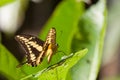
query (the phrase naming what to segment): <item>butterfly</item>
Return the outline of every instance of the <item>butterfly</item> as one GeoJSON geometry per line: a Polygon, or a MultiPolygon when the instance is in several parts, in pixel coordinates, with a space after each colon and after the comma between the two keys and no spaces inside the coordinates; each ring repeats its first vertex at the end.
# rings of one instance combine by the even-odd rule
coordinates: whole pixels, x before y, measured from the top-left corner
{"type": "Polygon", "coordinates": [[[58,45],[56,42],[56,30],[55,28],[51,28],[49,31],[45,41],[43,41],[40,39],[32,35],[28,35],[24,34],[20,35],[17,35],[15,38],[21,45],[24,49],[26,53],[26,58],[27,58],[26,62],[25,61],[22,65],[26,63],[30,65],[33,67],[39,65],[43,60],[44,56],[47,56],[47,59],[48,63],[49,63],[51,59],[53,54],[57,51],[58,45]]]}

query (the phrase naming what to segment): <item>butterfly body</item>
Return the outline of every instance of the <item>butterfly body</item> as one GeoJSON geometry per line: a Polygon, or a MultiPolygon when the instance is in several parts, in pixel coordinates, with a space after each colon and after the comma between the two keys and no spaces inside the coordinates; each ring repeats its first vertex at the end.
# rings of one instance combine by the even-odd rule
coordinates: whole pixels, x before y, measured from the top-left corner
{"type": "Polygon", "coordinates": [[[49,63],[51,59],[53,54],[55,53],[57,49],[56,38],[56,32],[55,28],[51,28],[50,31],[49,31],[45,41],[43,41],[34,36],[30,35],[18,35],[15,37],[18,42],[22,45],[26,52],[27,61],[25,62],[28,63],[30,65],[35,66],[39,65],[42,61],[45,55],[46,57],[47,55],[47,59],[49,63]]]}

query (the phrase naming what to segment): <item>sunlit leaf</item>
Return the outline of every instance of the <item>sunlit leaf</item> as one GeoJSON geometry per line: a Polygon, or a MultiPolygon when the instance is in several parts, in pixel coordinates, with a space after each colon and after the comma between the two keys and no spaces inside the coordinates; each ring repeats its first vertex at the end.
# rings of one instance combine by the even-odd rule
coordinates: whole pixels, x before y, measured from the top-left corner
{"type": "Polygon", "coordinates": [[[42,30],[39,37],[40,39],[45,40],[48,32],[51,27],[55,27],[57,32],[57,33],[56,37],[57,35],[56,41],[58,44],[59,45],[58,52],[54,54],[50,63],[51,64],[48,64],[44,62],[41,62],[43,63],[38,66],[39,67],[34,68],[26,66],[25,66],[22,68],[25,73],[29,75],[33,73],[36,73],[39,69],[39,71],[46,67],[47,67],[53,64],[58,62],[59,60],[60,62],[61,57],[65,55],[66,54],[70,54],[71,52],[71,44],[73,36],[73,35],[75,32],[79,19],[79,18],[82,14],[84,11],[82,10],[84,10],[82,2],[77,1],[73,0],[68,1],[66,0],[64,1],[63,1],[58,5],[48,21],[42,30]]]}
{"type": "Polygon", "coordinates": [[[84,56],[87,52],[89,50],[85,49],[80,51],[79,51],[73,54],[68,55],[70,56],[65,56],[67,57],[63,59],[58,63],[44,70],[40,71],[35,74],[29,75],[26,77],[22,78],[23,80],[28,78],[31,77],[34,79],[43,80],[58,80],[56,79],[60,80],[58,79],[62,80],[66,80],[66,77],[70,68],[74,65],[83,57],[84,57],[84,56]]]}

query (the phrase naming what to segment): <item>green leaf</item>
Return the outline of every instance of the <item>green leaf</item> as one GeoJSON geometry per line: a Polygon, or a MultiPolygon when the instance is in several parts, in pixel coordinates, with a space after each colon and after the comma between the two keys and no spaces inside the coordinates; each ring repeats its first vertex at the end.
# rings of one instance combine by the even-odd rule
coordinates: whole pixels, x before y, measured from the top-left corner
{"type": "Polygon", "coordinates": [[[38,72],[38,73],[30,75],[24,78],[21,79],[24,80],[30,77],[34,78],[32,79],[45,80],[67,80],[65,79],[70,68],[74,65],[83,57],[84,57],[84,56],[87,52],[89,50],[85,49],[77,52],[73,55],[71,55],[71,54],[63,59],[58,63],[48,68],[38,72]]]}
{"type": "Polygon", "coordinates": [[[70,72],[71,72],[70,76],[72,76],[72,80],[96,80],[96,79],[99,69],[101,62],[102,51],[103,45],[104,37],[106,26],[106,7],[105,0],[101,0],[96,4],[94,5],[87,11],[86,12],[80,19],[78,26],[78,32],[77,30],[75,36],[74,34],[73,42],[72,46],[73,52],[83,48],[88,48],[88,54],[73,67],[70,72]]]}
{"type": "Polygon", "coordinates": [[[71,52],[71,44],[73,36],[73,35],[75,32],[79,18],[82,14],[84,9],[83,8],[83,4],[80,2],[73,0],[65,0],[61,2],[56,8],[48,22],[47,22],[45,26],[42,30],[42,32],[41,32],[39,37],[41,38],[39,39],[45,40],[46,37],[48,32],[51,27],[55,27],[57,32],[57,36],[56,40],[58,41],[55,41],[59,44],[58,52],[59,53],[54,54],[50,63],[51,64],[47,64],[47,61],[45,60],[37,67],[36,68],[30,67],[26,65],[23,66],[22,69],[27,75],[29,75],[33,73],[37,73],[36,72],[41,70],[44,69],[44,68],[54,64],[54,63],[58,63],[56,62],[60,61],[61,57],[65,55],[66,54],[70,54],[71,52]],[[63,51],[65,53],[59,52],[59,51],[63,51]]]}
{"type": "MultiPolygon", "coordinates": [[[[40,74],[39,80],[66,80],[66,77],[68,72],[70,68],[74,65],[86,54],[88,50],[86,49],[79,51],[74,54],[73,57],[69,58],[61,65],[55,68],[48,71],[47,71],[41,75],[40,74]]],[[[67,78],[67,80],[68,80],[68,79],[67,78]]],[[[69,80],[70,80],[70,79],[69,78],[69,80]]]]}
{"type": "Polygon", "coordinates": [[[0,45],[0,74],[4,76],[9,80],[17,80],[24,75],[21,71],[20,68],[16,68],[16,65],[20,64],[19,63],[13,55],[1,44],[0,45]]]}
{"type": "Polygon", "coordinates": [[[52,58],[52,63],[56,63],[56,61],[60,61],[59,60],[63,55],[68,54],[70,54],[72,49],[71,48],[72,39],[74,34],[76,30],[79,19],[79,18],[82,14],[84,12],[83,3],[78,1],[78,2],[74,0],[65,0],[61,2],[56,8],[51,17],[45,26],[42,30],[43,30],[41,34],[40,33],[40,38],[44,40],[45,40],[46,36],[48,32],[51,27],[55,27],[57,32],[57,36],[56,41],[57,42],[59,46],[58,51],[62,51],[66,54],[61,53],[58,53],[53,56],[56,56],[52,58]]]}
{"type": "Polygon", "coordinates": [[[42,30],[42,33],[40,34],[40,38],[44,40],[45,40],[46,36],[48,32],[51,27],[55,27],[57,32],[57,41],[56,41],[59,45],[59,49],[57,50],[61,50],[63,51],[67,54],[70,54],[71,50],[71,44],[73,36],[76,30],[79,19],[83,13],[84,11],[83,5],[82,2],[81,2],[74,0],[63,0],[56,8],[48,22],[47,22],[45,26],[42,30]]]}
{"type": "Polygon", "coordinates": [[[0,0],[0,7],[4,6],[5,5],[15,1],[16,0],[0,0]]]}

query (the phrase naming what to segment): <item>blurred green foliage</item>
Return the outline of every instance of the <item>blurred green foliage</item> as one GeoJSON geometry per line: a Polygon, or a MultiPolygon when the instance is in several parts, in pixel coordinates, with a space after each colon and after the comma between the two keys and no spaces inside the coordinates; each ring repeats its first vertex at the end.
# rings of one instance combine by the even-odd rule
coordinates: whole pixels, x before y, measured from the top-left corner
{"type": "Polygon", "coordinates": [[[23,75],[23,74],[20,69],[18,69],[17,70],[16,65],[20,64],[19,63],[13,55],[0,43],[0,74],[3,75],[10,80],[16,80],[22,77],[23,75]]]}
{"type": "Polygon", "coordinates": [[[1,7],[7,4],[14,2],[16,0],[0,0],[0,7],[1,7]]]}

